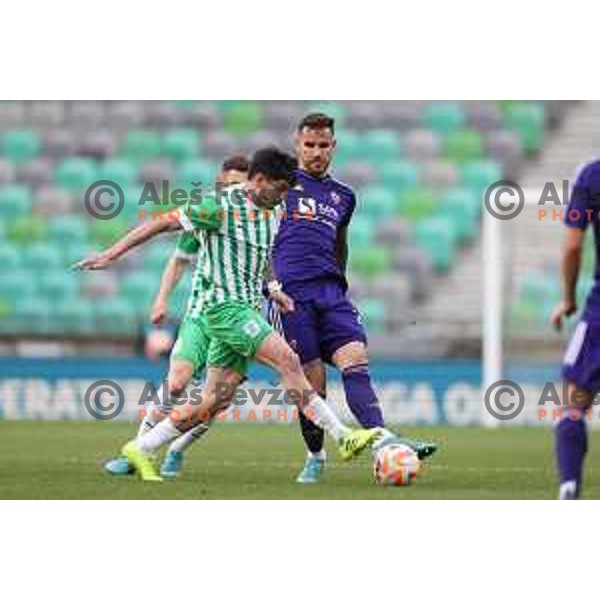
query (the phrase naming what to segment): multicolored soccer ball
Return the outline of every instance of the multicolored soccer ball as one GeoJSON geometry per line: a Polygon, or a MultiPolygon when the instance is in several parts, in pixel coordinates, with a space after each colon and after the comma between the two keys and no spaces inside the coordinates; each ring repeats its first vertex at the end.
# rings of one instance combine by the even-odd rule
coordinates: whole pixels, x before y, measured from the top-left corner
{"type": "Polygon", "coordinates": [[[375,457],[374,466],[374,476],[376,483],[383,485],[391,485],[402,486],[409,485],[415,481],[418,475],[420,468],[420,462],[417,455],[409,446],[399,443],[391,443],[378,450],[375,457]]]}

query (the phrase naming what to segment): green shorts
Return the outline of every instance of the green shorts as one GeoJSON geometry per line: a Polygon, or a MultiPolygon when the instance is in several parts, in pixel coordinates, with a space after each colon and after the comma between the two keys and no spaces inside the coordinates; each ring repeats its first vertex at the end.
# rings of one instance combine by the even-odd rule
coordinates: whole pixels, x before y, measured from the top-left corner
{"type": "Polygon", "coordinates": [[[243,376],[247,373],[249,360],[253,357],[264,340],[274,331],[262,315],[244,303],[226,302],[205,310],[199,318],[186,317],[181,326],[172,353],[173,358],[192,363],[196,372],[206,366],[212,366],[231,369],[243,376]]]}

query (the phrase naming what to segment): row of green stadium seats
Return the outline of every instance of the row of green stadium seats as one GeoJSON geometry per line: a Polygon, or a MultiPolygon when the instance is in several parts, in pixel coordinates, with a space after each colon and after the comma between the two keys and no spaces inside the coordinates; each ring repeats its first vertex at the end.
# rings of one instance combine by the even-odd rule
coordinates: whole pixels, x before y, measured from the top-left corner
{"type": "MultiPolygon", "coordinates": [[[[119,161],[110,161],[101,166],[106,170],[96,173],[96,167],[92,159],[69,159],[60,165],[57,171],[57,185],[68,190],[82,190],[101,177],[118,182],[121,186],[125,200],[123,215],[127,217],[135,217],[140,209],[152,210],[158,206],[152,202],[156,199],[163,200],[163,191],[161,186],[146,187],[141,185],[135,185],[126,173],[133,176],[135,172],[129,172],[127,164],[119,161]]],[[[393,202],[392,197],[400,191],[417,189],[420,175],[419,166],[409,161],[385,162],[378,171],[379,184],[359,191],[367,210],[371,209],[377,214],[379,203],[384,207],[378,212],[386,213],[393,202]]],[[[458,174],[460,185],[481,194],[490,184],[502,178],[502,167],[494,161],[471,161],[458,167],[458,174]]],[[[13,184],[0,187],[0,217],[9,218],[31,214],[34,206],[33,191],[28,186],[20,184],[13,184]]],[[[188,196],[192,190],[191,181],[199,181],[203,182],[212,181],[217,168],[214,163],[207,161],[190,161],[183,164],[178,172],[177,180],[182,182],[181,186],[188,196]]],[[[169,186],[170,194],[178,185],[169,186]]]]}
{"type": "MultiPolygon", "coordinates": [[[[432,102],[423,107],[422,126],[438,133],[447,135],[444,142],[446,156],[459,162],[484,156],[483,141],[479,132],[467,130],[466,112],[462,104],[450,102],[442,103],[432,102]]],[[[193,128],[181,128],[169,131],[162,135],[153,130],[147,129],[132,130],[127,133],[118,154],[136,161],[141,161],[163,156],[179,161],[198,155],[201,145],[201,135],[193,128]]],[[[504,128],[518,132],[527,151],[539,149],[543,138],[545,119],[543,105],[529,102],[514,102],[506,105],[504,117],[504,128]]],[[[393,130],[380,130],[357,136],[350,131],[337,133],[340,140],[340,155],[351,155],[356,151],[379,158],[397,156],[401,150],[400,140],[393,130]]],[[[39,155],[43,149],[43,142],[39,133],[33,130],[21,129],[6,132],[2,137],[0,145],[2,154],[17,163],[23,163],[39,155]]],[[[231,132],[242,135],[263,129],[263,106],[259,103],[243,102],[234,104],[225,111],[224,128],[231,132]]],[[[338,118],[341,128],[347,109],[342,104],[330,103],[323,108],[338,118]]]]}
{"type": "MultiPolygon", "coordinates": [[[[197,156],[201,148],[201,137],[199,132],[190,128],[184,128],[169,131],[162,135],[150,129],[132,130],[127,133],[117,154],[135,161],[141,161],[164,156],[169,158],[176,162],[197,156]]],[[[40,134],[34,130],[22,129],[5,132],[1,139],[0,146],[3,155],[16,163],[24,163],[38,156],[43,151],[43,142],[40,134]]]]}
{"type": "MultiPolygon", "coordinates": [[[[60,271],[64,272],[76,261],[88,256],[107,244],[98,244],[94,246],[87,242],[73,241],[56,242],[48,241],[37,242],[29,245],[22,245],[0,240],[0,262],[4,269],[9,269],[14,272],[24,270],[38,273],[44,271],[60,271]]],[[[154,273],[162,271],[167,260],[175,246],[175,237],[170,245],[151,245],[136,257],[136,263],[145,269],[154,273]]],[[[2,277],[8,277],[11,273],[4,273],[2,277]]]]}
{"type": "MultiPolygon", "coordinates": [[[[85,302],[80,299],[63,299],[59,302],[50,303],[45,299],[38,297],[25,298],[13,307],[0,297],[0,331],[4,332],[66,334],[93,334],[101,330],[104,334],[125,335],[133,335],[148,322],[147,309],[140,311],[140,306],[126,298],[119,297],[97,302],[85,302]]],[[[366,299],[361,301],[359,307],[371,329],[376,332],[382,330],[385,317],[385,304],[377,299],[366,299]]],[[[173,316],[180,318],[183,314],[185,307],[184,300],[174,298],[171,304],[173,316]]]]}
{"type": "MultiPolygon", "coordinates": [[[[421,122],[423,126],[435,131],[444,132],[457,131],[466,127],[467,123],[467,112],[462,102],[429,102],[424,104],[421,110],[421,122]]],[[[245,101],[228,101],[214,104],[223,111],[225,128],[230,131],[242,133],[257,130],[263,126],[265,106],[261,103],[245,101]]],[[[544,123],[544,106],[540,103],[525,101],[497,101],[503,112],[505,126],[537,134],[544,123]]],[[[307,103],[306,112],[320,111],[334,116],[340,129],[350,114],[351,109],[347,105],[336,102],[307,103]]],[[[187,105],[183,104],[177,104],[183,109],[193,107],[193,102],[187,105]]]]}

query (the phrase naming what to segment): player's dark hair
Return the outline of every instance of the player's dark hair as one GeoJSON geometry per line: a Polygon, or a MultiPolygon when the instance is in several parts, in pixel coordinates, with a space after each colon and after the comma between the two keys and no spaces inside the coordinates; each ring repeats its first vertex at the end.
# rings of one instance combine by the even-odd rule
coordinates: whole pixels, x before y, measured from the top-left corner
{"type": "Polygon", "coordinates": [[[304,128],[315,129],[324,129],[329,128],[333,134],[335,131],[335,119],[323,113],[312,113],[305,116],[300,122],[298,126],[298,132],[302,131],[304,128]]]}
{"type": "Polygon", "coordinates": [[[297,160],[293,157],[275,147],[271,146],[259,150],[255,152],[250,163],[248,177],[250,178],[259,173],[273,181],[286,181],[291,186],[295,186],[295,170],[297,167],[297,160]]]}
{"type": "Polygon", "coordinates": [[[245,155],[238,154],[229,157],[225,159],[222,165],[222,171],[224,172],[234,170],[246,173],[249,171],[250,162],[245,155]]]}

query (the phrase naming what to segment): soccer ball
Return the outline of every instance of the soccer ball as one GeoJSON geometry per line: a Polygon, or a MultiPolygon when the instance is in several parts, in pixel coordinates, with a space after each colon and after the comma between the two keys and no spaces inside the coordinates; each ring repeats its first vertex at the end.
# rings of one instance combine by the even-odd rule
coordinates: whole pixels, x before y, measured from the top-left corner
{"type": "Polygon", "coordinates": [[[395,485],[400,486],[409,485],[415,481],[420,469],[420,463],[417,455],[409,446],[399,443],[390,443],[379,449],[376,453],[374,464],[374,476],[376,483],[383,485],[395,485]]]}

